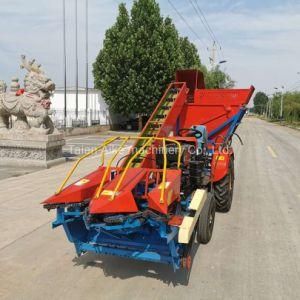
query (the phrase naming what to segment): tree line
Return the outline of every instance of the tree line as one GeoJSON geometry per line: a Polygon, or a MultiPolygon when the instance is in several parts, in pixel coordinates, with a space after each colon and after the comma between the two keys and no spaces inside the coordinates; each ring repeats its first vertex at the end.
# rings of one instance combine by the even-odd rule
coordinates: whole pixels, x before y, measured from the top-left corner
{"type": "Polygon", "coordinates": [[[139,116],[152,113],[167,85],[174,79],[176,69],[200,69],[204,74],[207,88],[227,88],[235,85],[232,79],[218,67],[208,70],[201,62],[196,46],[186,37],[181,37],[178,32],[170,17],[163,18],[158,3],[154,0],[134,0],[130,13],[122,2],[119,6],[119,11],[116,21],[113,26],[106,31],[103,46],[99,53],[93,66],[93,71],[95,88],[100,89],[105,100],[112,111],[126,115],[135,114],[139,116]]]}
{"type": "Polygon", "coordinates": [[[254,100],[254,105],[250,111],[257,114],[261,115],[265,115],[267,117],[272,120],[279,120],[281,116],[280,117],[281,103],[281,96],[283,101],[283,119],[289,123],[300,123],[300,92],[294,91],[295,92],[278,93],[274,94],[270,99],[264,92],[259,92],[255,95],[254,100]]]}

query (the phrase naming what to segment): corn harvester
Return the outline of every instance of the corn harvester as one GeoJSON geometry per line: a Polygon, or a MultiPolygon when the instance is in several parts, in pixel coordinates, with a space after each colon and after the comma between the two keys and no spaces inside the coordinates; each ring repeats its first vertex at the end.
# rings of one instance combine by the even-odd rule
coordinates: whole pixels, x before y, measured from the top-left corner
{"type": "Polygon", "coordinates": [[[192,263],[191,251],[196,239],[197,243],[206,244],[211,240],[216,211],[229,212],[232,202],[234,183],[234,154],[231,143],[236,130],[246,112],[246,106],[254,91],[253,87],[246,89],[205,89],[203,73],[193,70],[178,70],[175,79],[168,87],[149,119],[139,137],[133,136],[118,136],[109,138],[101,145],[83,156],[77,161],[56,193],[42,203],[47,210],[56,209],[57,215],[52,227],[62,226],[70,242],[74,244],[78,256],[90,252],[168,264],[175,270],[181,269],[190,270],[192,263]],[[101,154],[102,160],[91,173],[69,185],[66,184],[77,167],[87,156],[95,154],[98,150],[101,154]],[[105,150],[110,144],[116,147],[109,157],[105,150]],[[122,150],[130,144],[134,146],[125,155],[121,156],[122,150]]]}

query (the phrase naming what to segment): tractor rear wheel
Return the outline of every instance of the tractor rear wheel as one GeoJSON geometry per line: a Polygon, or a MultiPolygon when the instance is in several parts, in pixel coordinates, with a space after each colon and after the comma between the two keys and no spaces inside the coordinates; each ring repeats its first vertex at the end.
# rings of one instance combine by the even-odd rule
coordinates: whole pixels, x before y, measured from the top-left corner
{"type": "Polygon", "coordinates": [[[214,224],[215,214],[216,208],[216,204],[214,196],[212,192],[209,192],[203,208],[200,214],[197,226],[197,239],[198,243],[205,244],[206,244],[211,240],[214,224]]]}
{"type": "Polygon", "coordinates": [[[233,193],[234,183],[234,159],[232,155],[230,158],[228,172],[226,176],[219,181],[214,184],[214,193],[216,201],[216,208],[218,212],[222,212],[224,213],[229,212],[232,204],[233,193]]]}

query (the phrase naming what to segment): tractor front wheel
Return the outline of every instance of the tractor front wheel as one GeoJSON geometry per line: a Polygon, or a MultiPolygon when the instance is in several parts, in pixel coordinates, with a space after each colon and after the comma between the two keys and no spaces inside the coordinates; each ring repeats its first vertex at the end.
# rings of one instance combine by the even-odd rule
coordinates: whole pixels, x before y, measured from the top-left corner
{"type": "Polygon", "coordinates": [[[211,240],[214,224],[215,214],[216,208],[216,204],[214,196],[212,192],[209,192],[203,208],[200,214],[197,226],[197,239],[198,243],[205,244],[206,244],[211,240]]]}
{"type": "Polygon", "coordinates": [[[234,181],[234,159],[232,155],[230,158],[228,172],[226,176],[219,181],[214,184],[214,193],[216,201],[216,209],[218,212],[222,212],[224,213],[229,212],[231,207],[233,195],[234,181]]]}

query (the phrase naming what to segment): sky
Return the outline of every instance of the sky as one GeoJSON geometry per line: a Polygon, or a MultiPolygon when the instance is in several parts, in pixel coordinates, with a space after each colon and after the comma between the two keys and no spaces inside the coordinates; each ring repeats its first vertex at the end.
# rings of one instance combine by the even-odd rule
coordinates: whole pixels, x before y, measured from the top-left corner
{"type": "MultiPolygon", "coordinates": [[[[286,90],[300,90],[300,61],[300,0],[294,0],[239,0],[234,1],[226,0],[196,0],[223,50],[217,52],[217,59],[228,61],[220,66],[236,81],[236,87],[245,88],[253,84],[256,88],[269,94],[274,93],[274,87],[284,86],[286,90]]],[[[35,58],[58,86],[63,86],[62,4],[62,0],[0,0],[0,79],[4,80],[9,84],[12,77],[16,76],[23,80],[24,72],[19,67],[21,54],[25,54],[29,58],[35,58]]],[[[178,16],[167,0],[159,0],[162,15],[171,17],[181,35],[186,36],[197,46],[202,62],[208,65],[210,53],[207,48],[212,46],[212,40],[200,20],[189,0],[170,0],[197,34],[197,37],[190,29],[178,16]]],[[[89,86],[93,88],[92,64],[101,48],[105,32],[114,22],[117,15],[119,0],[89,0],[89,86]]],[[[75,29],[74,22],[75,0],[66,0],[67,68],[67,86],[75,86],[75,29]]],[[[79,86],[85,86],[85,0],[78,0],[78,45],[79,67],[79,86]]],[[[129,10],[133,1],[125,0],[126,5],[129,10]]]]}

